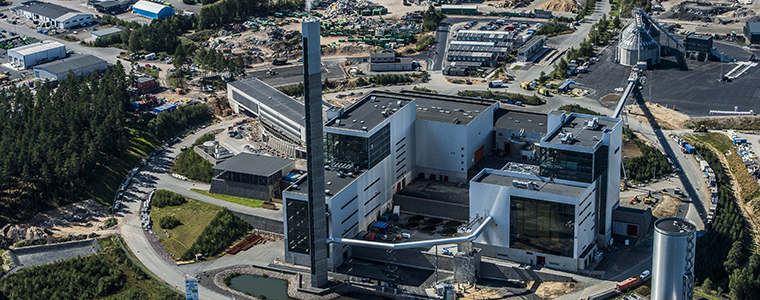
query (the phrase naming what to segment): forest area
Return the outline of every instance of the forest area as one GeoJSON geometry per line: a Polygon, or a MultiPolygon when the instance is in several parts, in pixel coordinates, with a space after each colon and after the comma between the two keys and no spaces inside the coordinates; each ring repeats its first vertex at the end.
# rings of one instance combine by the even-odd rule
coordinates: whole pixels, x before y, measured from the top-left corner
{"type": "Polygon", "coordinates": [[[207,257],[215,256],[225,251],[231,244],[245,235],[251,228],[248,222],[235,215],[227,208],[223,208],[212,220],[189,249],[182,255],[182,260],[189,260],[194,259],[196,254],[203,254],[207,257]]]}
{"type": "Polygon", "coordinates": [[[181,153],[177,158],[171,168],[172,172],[185,176],[190,179],[204,182],[206,183],[210,183],[213,177],[213,166],[209,161],[202,157],[193,150],[194,147],[202,144],[207,141],[214,141],[214,135],[210,134],[206,134],[195,141],[191,147],[181,153]]]}
{"type": "Polygon", "coordinates": [[[100,166],[107,166],[126,155],[130,145],[130,136],[128,132],[127,112],[129,99],[124,78],[125,72],[121,64],[106,69],[102,76],[96,72],[82,79],[78,79],[72,74],[55,89],[53,83],[45,83],[34,92],[25,86],[11,86],[7,92],[0,94],[0,110],[8,112],[0,116],[0,151],[5,154],[0,157],[0,206],[4,207],[1,223],[23,219],[38,211],[92,196],[92,184],[98,181],[98,174],[91,171],[100,166]]]}
{"type": "Polygon", "coordinates": [[[760,294],[760,255],[753,253],[753,249],[751,233],[736,202],[734,194],[730,184],[730,176],[715,153],[703,145],[696,144],[697,151],[708,163],[715,173],[718,189],[718,203],[719,209],[709,230],[697,241],[696,256],[695,277],[695,285],[701,286],[703,290],[720,294],[727,293],[733,300],[757,299],[755,295],[760,294]]]}
{"type": "Polygon", "coordinates": [[[98,241],[102,250],[98,253],[83,257],[78,257],[51,264],[25,268],[7,276],[0,280],[0,300],[9,299],[41,300],[54,299],[60,300],[87,299],[132,300],[154,299],[169,300],[176,300],[185,299],[182,295],[168,288],[161,286],[132,261],[113,238],[106,238],[98,241]]]}

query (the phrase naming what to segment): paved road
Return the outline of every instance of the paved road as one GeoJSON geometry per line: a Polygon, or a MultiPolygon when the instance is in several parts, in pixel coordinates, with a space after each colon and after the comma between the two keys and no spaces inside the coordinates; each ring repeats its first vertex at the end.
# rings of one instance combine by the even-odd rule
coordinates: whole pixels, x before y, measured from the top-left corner
{"type": "MultiPolygon", "coordinates": [[[[247,78],[257,78],[266,83],[275,87],[294,84],[303,82],[303,63],[294,61],[285,66],[281,66],[263,65],[254,67],[254,70],[246,74],[247,78]],[[277,72],[277,76],[271,76],[266,73],[270,68],[277,72]]],[[[345,77],[339,65],[347,59],[342,57],[338,58],[331,57],[322,59],[324,66],[322,70],[322,80],[327,79],[341,79],[345,77]]]]}
{"type": "MultiPolygon", "coordinates": [[[[180,267],[166,262],[156,253],[148,242],[140,225],[140,218],[139,214],[140,202],[146,198],[152,190],[157,188],[170,190],[195,199],[216,205],[222,206],[234,211],[278,220],[282,220],[282,212],[262,209],[258,209],[227,202],[190,191],[189,189],[194,187],[207,190],[208,185],[177,180],[167,173],[170,160],[178,155],[182,146],[189,146],[199,137],[212,130],[226,128],[237,120],[224,121],[208,127],[186,138],[181,142],[176,144],[157,156],[136,176],[122,201],[125,206],[117,215],[121,217],[119,231],[129,247],[140,261],[152,272],[172,286],[183,288],[185,274],[193,275],[207,268],[215,268],[239,264],[262,264],[271,262],[284,249],[281,242],[268,243],[266,247],[254,247],[257,255],[244,253],[233,257],[224,257],[213,261],[180,267]]],[[[203,299],[229,299],[200,286],[199,291],[203,299]]]]}

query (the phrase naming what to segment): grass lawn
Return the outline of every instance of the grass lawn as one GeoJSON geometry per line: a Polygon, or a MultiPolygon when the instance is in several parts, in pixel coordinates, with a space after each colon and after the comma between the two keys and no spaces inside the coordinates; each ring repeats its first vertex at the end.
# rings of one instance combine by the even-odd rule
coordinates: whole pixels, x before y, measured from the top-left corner
{"type": "Polygon", "coordinates": [[[521,66],[517,65],[519,66],[515,66],[511,69],[517,71],[515,70],[519,70],[523,67],[521,66]]]}
{"type": "Polygon", "coordinates": [[[219,194],[211,193],[205,190],[195,189],[191,189],[192,191],[208,196],[219,199],[225,201],[242,205],[255,208],[261,207],[261,206],[264,201],[260,200],[239,197],[219,194]]]}
{"type": "Polygon", "coordinates": [[[169,206],[161,208],[151,206],[150,213],[154,226],[153,230],[159,237],[159,241],[167,252],[174,255],[175,259],[181,257],[193,244],[204,229],[222,208],[218,206],[187,198],[188,202],[178,206],[169,206]],[[167,231],[169,235],[168,239],[164,233],[164,229],[160,227],[159,220],[165,216],[173,216],[180,220],[183,224],[167,231]]]}
{"type": "Polygon", "coordinates": [[[160,143],[150,134],[144,131],[128,128],[128,131],[131,136],[131,146],[128,154],[120,159],[114,161],[110,166],[98,165],[94,171],[98,175],[98,179],[92,186],[92,196],[99,202],[110,205],[119,187],[134,166],[143,158],[148,156],[154,149],[159,147],[160,143]]]}

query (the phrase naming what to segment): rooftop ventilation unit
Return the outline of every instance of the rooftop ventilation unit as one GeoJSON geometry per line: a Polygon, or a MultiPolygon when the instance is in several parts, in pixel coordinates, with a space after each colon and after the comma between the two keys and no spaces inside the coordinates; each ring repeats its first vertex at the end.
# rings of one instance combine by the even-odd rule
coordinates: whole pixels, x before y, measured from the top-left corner
{"type": "Polygon", "coordinates": [[[387,107],[385,106],[381,106],[382,109],[385,109],[387,107]]]}
{"type": "Polygon", "coordinates": [[[592,120],[588,121],[587,128],[590,129],[595,129],[598,121],[598,118],[593,118],[592,120]]]}
{"type": "Polygon", "coordinates": [[[341,125],[340,120],[336,120],[335,124],[338,126],[340,126],[341,125]]]}
{"type": "Polygon", "coordinates": [[[330,190],[328,189],[326,189],[325,192],[326,195],[330,195],[330,190]]]}
{"type": "Polygon", "coordinates": [[[366,122],[363,120],[361,120],[360,123],[363,124],[366,122]]]}
{"type": "Polygon", "coordinates": [[[354,119],[353,118],[352,123],[356,123],[357,121],[358,120],[354,119]]]}
{"type": "Polygon", "coordinates": [[[374,108],[378,108],[378,105],[374,105],[374,108]]]}
{"type": "Polygon", "coordinates": [[[393,112],[397,112],[397,109],[395,108],[392,109],[393,112]]]}
{"type": "Polygon", "coordinates": [[[599,141],[599,140],[598,136],[593,136],[592,139],[594,141],[599,141]]]}
{"type": "Polygon", "coordinates": [[[373,96],[369,99],[373,102],[374,102],[378,101],[376,100],[376,96],[373,96]]]}
{"type": "Polygon", "coordinates": [[[329,180],[327,183],[326,181],[326,185],[331,185],[331,183],[329,180]]]}
{"type": "Polygon", "coordinates": [[[402,101],[400,100],[399,99],[396,103],[397,106],[401,107],[402,105],[402,101]]]}
{"type": "Polygon", "coordinates": [[[364,131],[368,131],[368,129],[365,125],[364,127],[362,127],[363,132],[364,131]]]}
{"type": "Polygon", "coordinates": [[[574,140],[573,137],[572,133],[568,133],[563,137],[561,138],[561,142],[562,144],[566,144],[570,143],[574,140]]]}
{"type": "Polygon", "coordinates": [[[424,108],[421,110],[425,111],[428,111],[428,108],[424,108]]]}

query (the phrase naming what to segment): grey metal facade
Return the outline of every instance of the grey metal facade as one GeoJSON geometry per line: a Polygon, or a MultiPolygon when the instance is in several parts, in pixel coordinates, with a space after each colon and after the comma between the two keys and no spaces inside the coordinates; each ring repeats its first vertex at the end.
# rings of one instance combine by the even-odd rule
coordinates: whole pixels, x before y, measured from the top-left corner
{"type": "Polygon", "coordinates": [[[308,211],[309,209],[309,250],[311,269],[311,286],[320,287],[327,285],[327,247],[326,240],[327,236],[326,215],[325,184],[322,106],[321,65],[320,27],[320,20],[315,17],[303,18],[302,26],[304,62],[305,124],[307,152],[308,211]]]}
{"type": "Polygon", "coordinates": [[[683,218],[665,218],[658,220],[655,224],[654,246],[652,263],[651,300],[693,300],[694,270],[694,261],[696,241],[696,225],[690,220],[683,218]]]}

